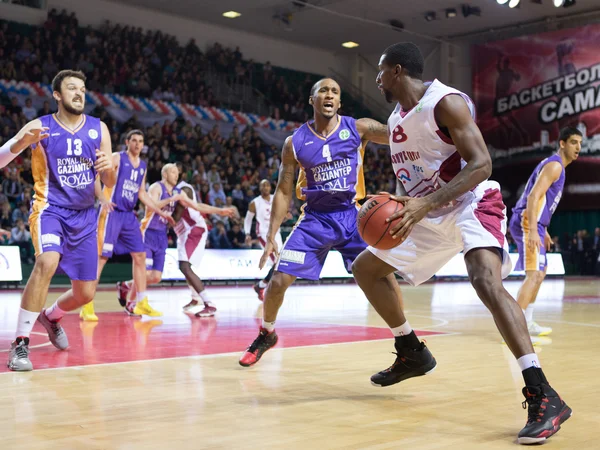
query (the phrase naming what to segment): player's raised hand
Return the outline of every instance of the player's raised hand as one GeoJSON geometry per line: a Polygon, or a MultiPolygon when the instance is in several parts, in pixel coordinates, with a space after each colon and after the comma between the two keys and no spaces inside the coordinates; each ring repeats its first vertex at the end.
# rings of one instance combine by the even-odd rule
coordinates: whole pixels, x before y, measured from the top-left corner
{"type": "Polygon", "coordinates": [[[233,207],[224,207],[219,210],[219,215],[224,216],[230,217],[231,218],[235,217],[237,213],[237,209],[233,207]]]}
{"type": "Polygon", "coordinates": [[[275,254],[275,259],[278,259],[279,255],[277,249],[277,245],[273,237],[267,236],[266,244],[262,255],[259,264],[259,269],[262,269],[265,265],[268,259],[270,258],[271,254],[275,254]]]}
{"type": "Polygon", "coordinates": [[[20,147],[26,148],[41,141],[49,136],[48,127],[39,127],[41,128],[22,129],[16,137],[20,147]]]}
{"type": "Polygon", "coordinates": [[[96,150],[96,160],[94,166],[95,170],[99,173],[109,170],[113,169],[114,165],[113,164],[112,158],[107,157],[106,153],[96,150]]]}
{"type": "Polygon", "coordinates": [[[426,197],[417,198],[413,197],[389,195],[390,199],[403,204],[403,208],[397,211],[388,218],[387,217],[386,222],[391,222],[400,218],[402,219],[395,225],[389,231],[393,238],[403,242],[408,236],[416,223],[423,219],[432,208],[432,206],[426,197]]]}

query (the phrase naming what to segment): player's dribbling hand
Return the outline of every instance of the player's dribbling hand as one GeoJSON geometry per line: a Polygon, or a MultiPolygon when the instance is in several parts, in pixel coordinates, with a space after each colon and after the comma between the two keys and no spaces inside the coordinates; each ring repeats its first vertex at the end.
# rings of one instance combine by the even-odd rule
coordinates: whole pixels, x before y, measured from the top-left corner
{"type": "Polygon", "coordinates": [[[396,212],[386,219],[386,222],[391,222],[401,217],[401,220],[391,228],[390,233],[394,239],[398,239],[400,243],[406,239],[412,230],[415,224],[422,220],[431,210],[432,206],[425,196],[417,198],[413,197],[389,195],[390,199],[394,200],[403,204],[403,208],[396,212]]]}
{"type": "Polygon", "coordinates": [[[267,236],[267,239],[265,247],[259,263],[259,268],[261,271],[270,257],[272,253],[275,255],[275,259],[278,259],[279,255],[277,250],[277,246],[273,238],[267,236]]]}
{"type": "Polygon", "coordinates": [[[48,127],[42,127],[40,128],[33,128],[26,131],[22,131],[16,136],[16,140],[19,142],[20,146],[24,146],[26,148],[41,141],[49,136],[48,127]]]}
{"type": "Polygon", "coordinates": [[[112,158],[107,157],[105,153],[97,150],[96,153],[96,160],[94,166],[96,172],[101,173],[107,170],[112,170],[113,166],[112,158]]]}

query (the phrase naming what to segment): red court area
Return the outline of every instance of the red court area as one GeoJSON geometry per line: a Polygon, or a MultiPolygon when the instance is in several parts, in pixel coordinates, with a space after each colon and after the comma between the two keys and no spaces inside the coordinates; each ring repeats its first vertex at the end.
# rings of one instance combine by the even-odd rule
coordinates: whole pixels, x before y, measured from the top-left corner
{"type": "MultiPolygon", "coordinates": [[[[45,330],[37,323],[31,338],[31,359],[35,370],[43,369],[148,360],[239,352],[243,351],[257,335],[259,321],[255,319],[234,317],[190,318],[184,315],[174,321],[172,317],[142,320],[130,317],[120,312],[98,313],[100,321],[96,323],[82,322],[76,314],[69,314],[60,321],[68,336],[70,347],[65,351],[59,351],[49,343],[45,330]]],[[[389,329],[363,326],[353,326],[289,321],[281,320],[277,325],[279,340],[277,348],[284,348],[377,340],[392,338],[389,329]]],[[[12,336],[5,329],[0,336],[1,357],[6,358],[12,336]]],[[[444,334],[439,332],[416,330],[418,336],[426,336],[444,334]]],[[[7,367],[2,360],[0,372],[8,372],[7,367]]]]}

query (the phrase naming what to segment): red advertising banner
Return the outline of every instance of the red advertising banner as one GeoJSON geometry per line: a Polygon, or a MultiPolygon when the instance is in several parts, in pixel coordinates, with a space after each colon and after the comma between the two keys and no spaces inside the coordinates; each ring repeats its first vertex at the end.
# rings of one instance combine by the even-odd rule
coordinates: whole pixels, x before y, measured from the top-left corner
{"type": "Polygon", "coordinates": [[[600,25],[595,24],[577,28],[527,36],[475,46],[473,52],[473,80],[474,100],[477,107],[478,123],[494,159],[512,157],[518,154],[548,150],[556,145],[559,129],[568,125],[577,126],[586,136],[582,153],[600,153],[600,25]]]}

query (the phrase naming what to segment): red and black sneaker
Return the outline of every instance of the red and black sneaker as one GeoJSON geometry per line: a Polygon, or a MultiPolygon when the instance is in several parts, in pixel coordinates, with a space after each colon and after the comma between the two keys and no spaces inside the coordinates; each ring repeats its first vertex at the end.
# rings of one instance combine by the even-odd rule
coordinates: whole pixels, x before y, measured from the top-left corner
{"type": "Polygon", "coordinates": [[[518,444],[534,444],[541,443],[560,430],[560,425],[571,417],[572,411],[554,390],[549,385],[544,384],[537,386],[527,386],[522,390],[526,400],[522,404],[524,409],[528,408],[528,417],[526,426],[518,433],[518,444]]]}
{"type": "Polygon", "coordinates": [[[254,289],[258,296],[258,298],[261,302],[264,301],[264,297],[265,289],[267,288],[261,288],[258,282],[254,285],[254,289]]]}
{"type": "Polygon", "coordinates": [[[261,327],[258,337],[253,342],[247,349],[238,362],[241,366],[248,367],[257,363],[265,352],[276,345],[278,340],[278,337],[275,331],[269,332],[264,328],[261,327]]]}
{"type": "Polygon", "coordinates": [[[371,382],[374,386],[383,387],[389,386],[405,380],[409,378],[426,375],[434,370],[436,366],[436,360],[426,346],[424,342],[420,342],[419,348],[414,349],[403,347],[396,347],[396,359],[393,365],[371,377],[371,382]]]}
{"type": "Polygon", "coordinates": [[[127,303],[127,297],[129,293],[131,288],[127,286],[126,282],[120,281],[116,283],[117,289],[117,297],[119,302],[121,306],[125,308],[127,303]]]}

